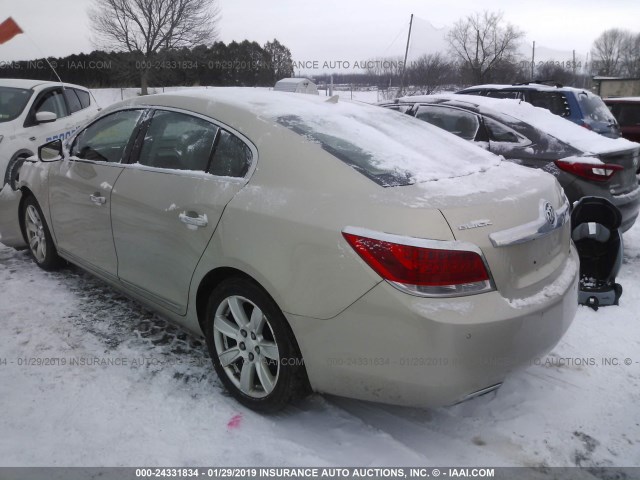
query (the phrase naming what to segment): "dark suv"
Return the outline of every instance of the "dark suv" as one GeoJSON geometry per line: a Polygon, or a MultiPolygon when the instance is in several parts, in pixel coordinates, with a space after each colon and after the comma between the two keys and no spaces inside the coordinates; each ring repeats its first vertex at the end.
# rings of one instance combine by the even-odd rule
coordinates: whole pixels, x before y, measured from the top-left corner
{"type": "Polygon", "coordinates": [[[539,107],[544,108],[583,127],[610,138],[617,138],[621,136],[620,128],[616,119],[599,96],[595,95],[587,90],[557,85],[552,86],[540,83],[530,82],[532,83],[509,85],[484,85],[469,87],[456,93],[462,94],[477,95],[498,98],[520,99],[539,107]]]}

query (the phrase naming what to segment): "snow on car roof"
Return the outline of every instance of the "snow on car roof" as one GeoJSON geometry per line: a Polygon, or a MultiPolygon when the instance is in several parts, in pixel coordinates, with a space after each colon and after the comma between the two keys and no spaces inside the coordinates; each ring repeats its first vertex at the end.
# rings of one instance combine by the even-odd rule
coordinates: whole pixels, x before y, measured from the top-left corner
{"type": "MultiPolygon", "coordinates": [[[[369,163],[375,168],[389,171],[408,172],[411,177],[411,183],[444,179],[467,175],[485,170],[500,163],[500,158],[474,146],[452,134],[401,113],[362,103],[345,101],[341,99],[315,96],[248,88],[213,88],[204,90],[175,92],[173,97],[203,98],[201,113],[215,118],[222,105],[252,113],[256,117],[287,126],[291,118],[311,134],[304,136],[312,142],[321,137],[340,144],[338,148],[353,149],[366,156],[369,163]]],[[[160,101],[164,95],[157,95],[155,100],[160,101]]]]}
{"type": "Polygon", "coordinates": [[[405,97],[401,98],[400,102],[423,103],[431,103],[437,100],[444,100],[465,103],[478,107],[480,112],[503,114],[530,125],[546,133],[551,136],[576,148],[587,154],[605,154],[623,151],[640,147],[640,145],[621,138],[613,139],[602,136],[550,112],[549,110],[533,106],[532,104],[520,100],[508,99],[499,99],[481,96],[454,94],[429,95],[405,97]]]}
{"type": "Polygon", "coordinates": [[[502,84],[490,84],[476,85],[463,89],[462,91],[481,89],[493,89],[497,90],[512,89],[520,90],[524,89],[528,89],[540,91],[555,91],[562,90],[578,92],[584,92],[590,95],[594,95],[590,90],[566,86],[558,86],[539,83],[532,83],[528,84],[520,84],[516,85],[502,84]]]}
{"type": "Polygon", "coordinates": [[[602,99],[606,102],[616,102],[620,101],[627,102],[640,102],[640,97],[609,97],[602,99]]]}
{"type": "MultiPolygon", "coordinates": [[[[25,89],[31,89],[37,87],[41,85],[52,86],[58,86],[62,84],[59,82],[45,81],[41,80],[21,79],[0,79],[0,87],[20,88],[25,89]]],[[[62,83],[63,86],[67,87],[80,88],[84,89],[86,88],[74,84],[62,83]]]]}

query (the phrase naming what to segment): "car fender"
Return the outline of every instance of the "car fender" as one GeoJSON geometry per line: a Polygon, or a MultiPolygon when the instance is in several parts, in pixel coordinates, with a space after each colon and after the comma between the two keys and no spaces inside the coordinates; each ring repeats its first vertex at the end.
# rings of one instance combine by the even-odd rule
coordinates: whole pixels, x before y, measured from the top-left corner
{"type": "MultiPolygon", "coordinates": [[[[52,225],[51,220],[49,204],[48,187],[48,174],[50,166],[58,164],[56,162],[50,163],[46,163],[35,160],[25,161],[20,172],[20,179],[18,183],[18,189],[22,191],[22,197],[21,206],[27,195],[32,194],[39,204],[48,225],[52,225]]],[[[55,236],[50,228],[54,241],[55,243],[55,236]]]]}

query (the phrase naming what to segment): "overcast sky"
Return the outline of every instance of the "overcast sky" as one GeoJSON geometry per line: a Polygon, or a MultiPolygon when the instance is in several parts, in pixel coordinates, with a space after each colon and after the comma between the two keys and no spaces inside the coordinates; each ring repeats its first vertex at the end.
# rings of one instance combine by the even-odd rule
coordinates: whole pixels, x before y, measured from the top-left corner
{"type": "MultiPolygon", "coordinates": [[[[421,20],[414,25],[418,29],[428,21],[437,28],[450,26],[459,18],[481,9],[503,11],[505,20],[524,30],[528,44],[535,40],[537,45],[567,51],[576,50],[580,55],[588,52],[594,39],[605,29],[616,27],[640,31],[640,0],[539,0],[520,2],[504,0],[381,0],[313,0],[306,2],[299,0],[219,0],[221,12],[220,39],[225,42],[248,39],[262,44],[275,37],[291,49],[295,61],[340,60],[352,62],[371,58],[403,54],[410,13],[414,13],[421,20]]],[[[11,15],[26,32],[0,47],[0,61],[35,58],[44,55],[57,57],[93,50],[86,12],[91,0],[0,0],[0,21],[11,15]]]]}

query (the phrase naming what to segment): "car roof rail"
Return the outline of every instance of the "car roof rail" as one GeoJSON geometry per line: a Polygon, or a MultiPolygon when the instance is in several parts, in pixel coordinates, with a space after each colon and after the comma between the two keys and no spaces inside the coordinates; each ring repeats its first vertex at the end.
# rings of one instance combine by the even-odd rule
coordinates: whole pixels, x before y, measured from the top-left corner
{"type": "Polygon", "coordinates": [[[537,79],[532,81],[519,83],[514,83],[513,86],[520,86],[534,84],[538,84],[550,86],[554,86],[558,88],[560,88],[564,87],[564,85],[554,80],[543,80],[537,79]]]}

